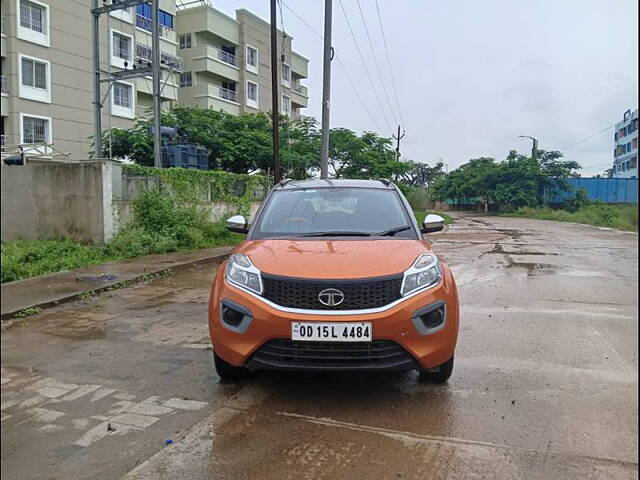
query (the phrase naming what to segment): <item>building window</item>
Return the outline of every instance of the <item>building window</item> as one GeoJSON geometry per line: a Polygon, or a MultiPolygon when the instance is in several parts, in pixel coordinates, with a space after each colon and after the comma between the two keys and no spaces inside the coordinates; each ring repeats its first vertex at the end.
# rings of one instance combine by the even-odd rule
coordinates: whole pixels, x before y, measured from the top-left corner
{"type": "Polygon", "coordinates": [[[192,48],[192,36],[189,32],[189,34],[184,34],[179,36],[179,48],[182,49],[188,49],[192,48]]]}
{"type": "Polygon", "coordinates": [[[114,66],[125,69],[128,67],[132,66],[132,37],[123,33],[112,30],[112,37],[111,64],[114,66]]]}
{"type": "Polygon", "coordinates": [[[19,63],[20,67],[19,74],[19,96],[28,99],[48,103],[51,101],[50,92],[50,76],[49,72],[50,66],[49,62],[34,58],[19,55],[19,63]]]}
{"type": "Polygon", "coordinates": [[[18,0],[19,4],[19,18],[17,32],[17,38],[46,46],[49,46],[49,9],[48,5],[36,1],[28,0],[18,0]]]}
{"type": "MultiPolygon", "coordinates": [[[[147,31],[152,31],[152,9],[150,4],[140,4],[136,6],[136,25],[137,27],[147,31]]],[[[174,26],[174,16],[171,14],[163,10],[159,10],[159,14],[158,18],[161,29],[166,28],[173,30],[174,26]]]]}
{"type": "Polygon", "coordinates": [[[289,65],[285,63],[282,63],[282,85],[286,87],[291,87],[291,70],[289,65]]]}
{"type": "Polygon", "coordinates": [[[630,168],[633,169],[637,168],[637,157],[632,157],[630,160],[630,168]]]}
{"type": "Polygon", "coordinates": [[[258,109],[258,84],[247,80],[247,82],[246,105],[258,109]]]}
{"type": "Polygon", "coordinates": [[[289,116],[291,115],[291,104],[290,97],[286,95],[282,95],[282,114],[289,116]]]}
{"type": "Polygon", "coordinates": [[[258,64],[259,60],[258,53],[258,49],[247,44],[246,49],[246,70],[258,74],[258,64]]]}
{"type": "Polygon", "coordinates": [[[188,87],[192,86],[192,72],[183,72],[180,77],[180,87],[188,87]]]}
{"type": "Polygon", "coordinates": [[[134,93],[133,84],[122,82],[115,82],[112,87],[112,102],[111,113],[116,116],[127,118],[134,118],[134,93]]]}
{"type": "Polygon", "coordinates": [[[21,64],[22,71],[21,84],[25,86],[29,86],[34,88],[45,89],[47,88],[47,64],[23,56],[21,64]]]}
{"type": "Polygon", "coordinates": [[[28,144],[51,143],[50,130],[51,122],[50,118],[22,115],[22,122],[21,143],[28,144]]]}

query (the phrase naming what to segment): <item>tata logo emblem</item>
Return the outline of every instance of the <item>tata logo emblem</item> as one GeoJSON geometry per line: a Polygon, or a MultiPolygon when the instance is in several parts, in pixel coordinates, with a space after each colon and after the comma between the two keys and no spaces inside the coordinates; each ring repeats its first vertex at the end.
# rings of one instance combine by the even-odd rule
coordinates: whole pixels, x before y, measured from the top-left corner
{"type": "Polygon", "coordinates": [[[332,288],[328,288],[323,290],[319,292],[318,297],[319,302],[326,306],[332,307],[340,305],[344,300],[344,294],[340,290],[332,288]]]}

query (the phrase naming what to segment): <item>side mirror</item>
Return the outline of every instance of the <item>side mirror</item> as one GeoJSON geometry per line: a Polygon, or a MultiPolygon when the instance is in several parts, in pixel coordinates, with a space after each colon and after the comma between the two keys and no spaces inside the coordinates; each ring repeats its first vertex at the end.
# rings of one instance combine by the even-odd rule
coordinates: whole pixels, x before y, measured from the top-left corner
{"type": "Polygon", "coordinates": [[[248,221],[244,216],[240,215],[235,215],[226,220],[226,228],[230,231],[238,233],[248,233],[249,229],[248,221]]]}
{"type": "Polygon", "coordinates": [[[434,214],[428,214],[425,218],[423,222],[423,227],[421,230],[422,233],[431,233],[443,230],[445,223],[444,218],[438,215],[434,214]]]}

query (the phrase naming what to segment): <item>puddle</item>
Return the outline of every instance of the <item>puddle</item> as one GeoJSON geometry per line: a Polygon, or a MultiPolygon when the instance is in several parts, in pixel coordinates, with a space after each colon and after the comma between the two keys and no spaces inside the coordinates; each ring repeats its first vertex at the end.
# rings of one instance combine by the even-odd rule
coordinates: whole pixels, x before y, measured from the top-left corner
{"type": "Polygon", "coordinates": [[[37,325],[38,331],[45,334],[66,339],[77,340],[96,340],[105,338],[105,331],[102,324],[106,317],[104,314],[94,314],[88,312],[64,311],[42,319],[37,325]]]}
{"type": "Polygon", "coordinates": [[[506,268],[523,268],[527,270],[527,276],[534,276],[544,274],[554,274],[558,272],[558,267],[554,265],[534,262],[517,262],[512,259],[510,255],[506,255],[507,263],[506,268]]]}
{"type": "Polygon", "coordinates": [[[547,252],[525,251],[505,251],[503,245],[497,242],[494,247],[492,251],[484,252],[487,254],[493,254],[516,255],[527,255],[540,256],[538,255],[545,256],[557,256],[559,253],[551,252],[547,252]]]}

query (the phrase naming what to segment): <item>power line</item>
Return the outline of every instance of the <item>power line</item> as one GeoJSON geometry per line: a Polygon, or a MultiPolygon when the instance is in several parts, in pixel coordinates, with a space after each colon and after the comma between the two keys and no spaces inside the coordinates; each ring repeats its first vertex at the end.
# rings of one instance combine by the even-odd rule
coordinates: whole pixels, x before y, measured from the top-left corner
{"type": "Polygon", "coordinates": [[[376,9],[382,35],[384,42],[385,50],[387,61],[389,68],[393,91],[397,107],[401,122],[403,127],[406,127],[402,114],[402,110],[399,103],[396,84],[390,59],[388,44],[384,30],[382,21],[381,14],[379,7],[378,0],[376,0],[376,9]]]}
{"type": "Polygon", "coordinates": [[[359,57],[361,61],[370,84],[372,88],[377,101],[389,130],[392,130],[391,124],[390,124],[385,110],[381,102],[374,83],[372,79],[369,71],[367,67],[358,42],[349,20],[343,5],[342,0],[339,0],[342,12],[348,27],[352,38],[355,44],[359,57]]]}
{"type": "MultiPolygon", "coordinates": [[[[362,98],[352,79],[338,54],[336,54],[335,57],[353,90],[362,105],[363,108],[375,126],[379,134],[383,136],[382,130],[362,98]]],[[[323,35],[311,25],[302,17],[284,2],[285,1],[280,0],[282,5],[286,8],[311,31],[319,38],[322,40],[324,39],[323,35]]]]}
{"type": "Polygon", "coordinates": [[[601,134],[610,129],[615,127],[615,125],[611,125],[587,137],[561,149],[562,150],[560,151],[569,149],[581,144],[601,134]]]}
{"type": "Polygon", "coordinates": [[[358,8],[363,24],[367,39],[372,55],[378,76],[380,79],[381,84],[381,88],[390,110],[394,123],[398,124],[398,121],[391,102],[389,98],[385,84],[377,58],[376,52],[373,45],[367,24],[361,5],[360,0],[356,0],[358,8]]]}

